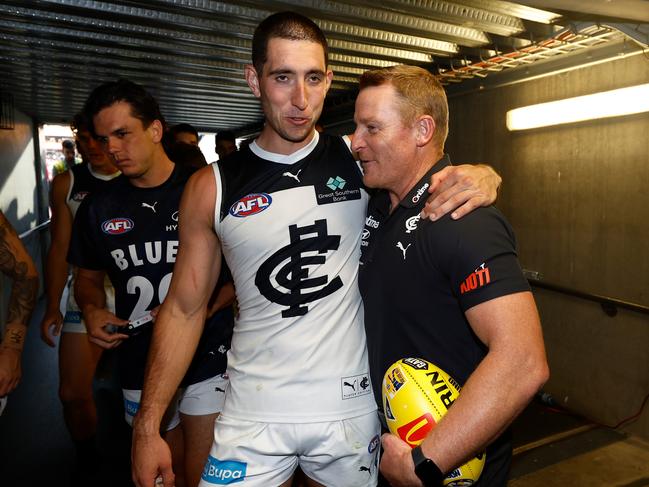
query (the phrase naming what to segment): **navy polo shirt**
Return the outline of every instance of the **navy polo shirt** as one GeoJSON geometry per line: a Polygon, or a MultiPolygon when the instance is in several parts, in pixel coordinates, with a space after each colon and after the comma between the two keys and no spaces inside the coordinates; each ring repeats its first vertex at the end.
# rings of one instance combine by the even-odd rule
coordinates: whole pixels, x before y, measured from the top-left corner
{"type": "Polygon", "coordinates": [[[479,208],[457,221],[447,215],[435,222],[420,219],[419,215],[428,196],[427,189],[432,174],[451,164],[449,156],[438,161],[391,213],[388,191],[378,191],[370,201],[362,241],[362,251],[359,282],[365,309],[365,322],[373,387],[379,405],[382,378],[388,367],[397,360],[407,357],[420,357],[436,364],[463,385],[488,351],[474,333],[464,315],[465,311],[478,304],[500,296],[531,290],[517,261],[514,232],[501,213],[495,207],[479,208]]]}
{"type": "MultiPolygon", "coordinates": [[[[444,156],[428,172],[391,213],[389,193],[382,189],[371,198],[362,239],[362,251],[359,282],[365,310],[365,322],[371,374],[376,401],[382,411],[381,386],[384,373],[393,362],[406,357],[419,357],[436,364],[463,385],[487,353],[487,349],[472,330],[464,314],[471,307],[501,296],[530,290],[517,259],[514,233],[502,214],[494,207],[479,208],[457,221],[447,215],[435,222],[420,219],[419,214],[425,203],[431,175],[451,164],[448,156],[444,156]]],[[[487,451],[488,474],[484,471],[480,485],[497,485],[506,474],[511,449],[506,437],[501,437],[487,451]]]]}

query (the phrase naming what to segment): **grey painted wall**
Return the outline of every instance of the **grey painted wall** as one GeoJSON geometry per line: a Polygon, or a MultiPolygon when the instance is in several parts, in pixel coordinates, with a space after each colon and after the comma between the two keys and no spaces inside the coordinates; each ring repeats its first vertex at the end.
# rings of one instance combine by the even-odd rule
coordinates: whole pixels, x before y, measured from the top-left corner
{"type": "MultiPolygon", "coordinates": [[[[13,130],[0,130],[0,207],[19,235],[35,227],[48,216],[39,207],[39,201],[37,183],[39,178],[35,155],[36,145],[34,139],[34,133],[35,127],[31,119],[26,115],[17,110],[14,114],[15,125],[13,130]]],[[[22,240],[36,264],[37,268],[42,276],[42,242],[43,235],[37,231],[22,240]]],[[[0,274],[0,328],[3,328],[7,312],[7,302],[10,290],[10,282],[5,276],[0,274]]]]}
{"type": "MultiPolygon", "coordinates": [[[[649,58],[639,55],[548,77],[500,88],[450,98],[451,125],[447,150],[455,161],[488,161],[502,174],[504,181],[497,205],[508,217],[517,234],[520,260],[524,268],[540,272],[546,281],[649,306],[649,113],[513,133],[506,131],[505,112],[512,108],[649,82],[649,58]]],[[[649,316],[621,310],[616,317],[605,316],[598,304],[546,291],[535,291],[543,323],[552,376],[545,389],[570,408],[601,422],[615,424],[637,412],[644,396],[649,393],[649,316]]],[[[628,427],[630,431],[649,438],[649,405],[639,420],[628,427]]]]}

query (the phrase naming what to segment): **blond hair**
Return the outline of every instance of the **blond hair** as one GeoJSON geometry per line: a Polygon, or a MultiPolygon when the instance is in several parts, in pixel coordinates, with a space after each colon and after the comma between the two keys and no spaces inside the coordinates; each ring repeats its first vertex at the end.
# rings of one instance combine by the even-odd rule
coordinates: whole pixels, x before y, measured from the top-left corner
{"type": "Polygon", "coordinates": [[[442,86],[431,73],[420,67],[408,65],[397,65],[390,67],[366,71],[361,77],[359,83],[360,90],[370,87],[388,84],[394,87],[400,101],[400,111],[404,124],[411,125],[420,115],[428,115],[432,117],[436,127],[432,142],[442,150],[448,134],[448,105],[446,95],[442,86]]]}

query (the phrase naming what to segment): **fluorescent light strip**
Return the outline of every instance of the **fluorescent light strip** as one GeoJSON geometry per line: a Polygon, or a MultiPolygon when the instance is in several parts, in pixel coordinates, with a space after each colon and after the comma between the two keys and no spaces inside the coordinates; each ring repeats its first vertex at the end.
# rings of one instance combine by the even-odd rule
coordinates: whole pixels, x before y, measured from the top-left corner
{"type": "Polygon", "coordinates": [[[645,112],[649,111],[649,83],[646,84],[583,96],[523,107],[508,111],[506,117],[507,128],[511,131],[522,130],[602,118],[613,117],[645,112]]]}

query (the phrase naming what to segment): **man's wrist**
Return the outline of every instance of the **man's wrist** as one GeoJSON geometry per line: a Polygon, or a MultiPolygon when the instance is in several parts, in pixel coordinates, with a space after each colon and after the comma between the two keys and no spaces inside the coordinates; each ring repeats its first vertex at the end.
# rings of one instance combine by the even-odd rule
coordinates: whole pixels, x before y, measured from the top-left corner
{"type": "Polygon", "coordinates": [[[17,351],[22,352],[24,346],[27,328],[27,326],[21,323],[8,323],[5,329],[4,336],[0,347],[17,351]]]}
{"type": "Polygon", "coordinates": [[[422,482],[425,487],[434,487],[441,486],[444,478],[444,474],[435,463],[434,461],[426,457],[422,450],[420,445],[412,449],[411,453],[415,468],[415,472],[417,476],[422,482]]]}

